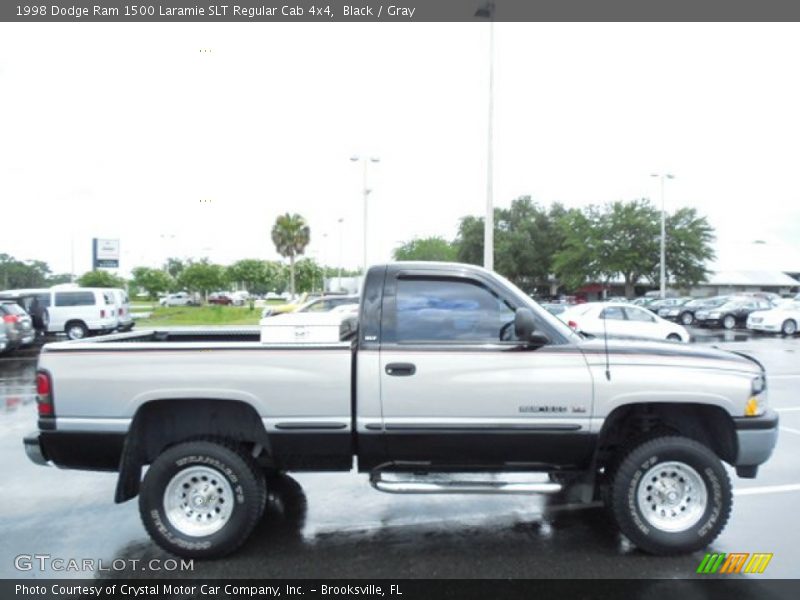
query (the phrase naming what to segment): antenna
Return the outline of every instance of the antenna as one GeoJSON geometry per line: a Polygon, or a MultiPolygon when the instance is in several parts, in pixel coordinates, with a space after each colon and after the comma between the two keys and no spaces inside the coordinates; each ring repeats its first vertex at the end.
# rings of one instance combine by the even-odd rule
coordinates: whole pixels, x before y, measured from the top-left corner
{"type": "Polygon", "coordinates": [[[606,377],[610,382],[610,367],[609,363],[608,340],[607,335],[606,312],[606,308],[604,308],[602,312],[603,319],[604,339],[604,346],[606,362],[606,368],[605,373],[606,377]]]}

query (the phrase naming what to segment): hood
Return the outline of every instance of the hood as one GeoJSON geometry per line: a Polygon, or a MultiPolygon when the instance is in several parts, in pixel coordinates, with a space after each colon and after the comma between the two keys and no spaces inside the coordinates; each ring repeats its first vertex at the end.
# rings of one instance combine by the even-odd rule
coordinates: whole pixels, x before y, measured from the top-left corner
{"type": "MultiPolygon", "coordinates": [[[[712,368],[719,368],[759,373],[763,371],[763,366],[755,359],[743,353],[718,349],[714,347],[705,347],[669,342],[633,340],[607,339],[608,353],[611,364],[641,364],[643,359],[653,363],[676,364],[689,365],[689,361],[695,361],[699,367],[712,368]]],[[[580,341],[577,346],[586,356],[590,364],[605,363],[605,344],[602,337],[580,341]]]]}

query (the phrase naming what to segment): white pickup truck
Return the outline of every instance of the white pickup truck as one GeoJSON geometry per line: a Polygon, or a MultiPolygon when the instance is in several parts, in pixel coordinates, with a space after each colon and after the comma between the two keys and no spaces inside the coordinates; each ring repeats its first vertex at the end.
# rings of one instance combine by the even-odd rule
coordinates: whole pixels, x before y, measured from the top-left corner
{"type": "Polygon", "coordinates": [[[213,558],[235,550],[247,537],[262,514],[271,474],[286,471],[350,471],[355,461],[377,490],[398,493],[524,493],[565,494],[572,500],[604,499],[624,535],[650,553],[692,552],[709,544],[726,525],[732,505],[731,483],[722,462],[732,465],[740,477],[753,478],[776,444],[779,418],[768,408],[765,371],[755,359],[736,353],[664,342],[631,342],[581,336],[553,317],[507,280],[475,266],[435,263],[393,263],[368,270],[357,325],[342,341],[324,344],[263,344],[257,331],[140,331],[93,339],[47,344],[39,358],[38,385],[39,431],[23,440],[32,461],[69,468],[119,470],[115,501],[122,502],[138,495],[142,521],[155,542],[178,555],[213,558]]]}

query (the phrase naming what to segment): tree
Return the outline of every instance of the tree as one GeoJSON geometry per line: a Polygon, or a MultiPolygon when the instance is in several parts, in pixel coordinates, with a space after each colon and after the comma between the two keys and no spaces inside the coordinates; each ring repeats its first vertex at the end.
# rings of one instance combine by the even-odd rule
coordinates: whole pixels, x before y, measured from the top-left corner
{"type": "Polygon", "coordinates": [[[98,270],[94,270],[85,273],[77,279],[77,283],[84,287],[113,288],[125,288],[125,280],[107,271],[98,270]]]}
{"type": "Polygon", "coordinates": [[[458,248],[454,243],[450,242],[438,236],[423,238],[416,238],[403,244],[393,250],[394,260],[419,261],[437,261],[454,262],[458,260],[458,248]]]}
{"type": "MultiPolygon", "coordinates": [[[[705,217],[700,217],[695,208],[682,208],[666,218],[666,267],[668,280],[671,284],[683,287],[693,286],[707,278],[706,261],[714,260],[715,256],[711,245],[715,239],[714,231],[705,217]]],[[[651,278],[654,283],[659,279],[651,278]]]]}
{"type": "Polygon", "coordinates": [[[185,268],[187,264],[183,260],[173,257],[169,257],[166,261],[164,267],[166,271],[173,279],[177,279],[185,268]]]}
{"type": "MultiPolygon", "coordinates": [[[[563,242],[563,235],[556,222],[566,212],[560,204],[555,204],[547,211],[527,195],[514,200],[508,209],[496,208],[494,212],[495,269],[526,291],[532,291],[536,288],[547,286],[553,271],[553,257],[563,242]]],[[[468,216],[461,220],[456,246],[458,261],[482,265],[483,255],[484,219],[468,216]]]]}
{"type": "Polygon", "coordinates": [[[271,233],[272,240],[278,253],[282,256],[289,259],[290,273],[290,294],[295,295],[295,260],[298,255],[302,255],[310,241],[310,228],[301,215],[287,213],[277,217],[271,233]]]}
{"type": "Polygon", "coordinates": [[[601,212],[597,207],[591,206],[583,211],[576,209],[569,210],[559,217],[557,224],[562,239],[560,248],[554,253],[553,270],[559,281],[569,289],[575,289],[590,281],[607,281],[614,275],[607,268],[605,261],[606,243],[606,233],[601,212]]]}
{"type": "MultiPolygon", "coordinates": [[[[634,296],[634,286],[642,279],[647,279],[654,285],[658,285],[660,268],[660,213],[647,198],[625,202],[620,201],[608,204],[601,208],[592,206],[582,211],[570,210],[561,218],[561,230],[564,237],[562,247],[555,255],[555,270],[560,279],[569,287],[575,288],[589,281],[608,282],[612,277],[619,276],[624,280],[626,297],[634,296]]],[[[667,218],[666,227],[667,274],[671,280],[682,285],[691,285],[703,280],[706,274],[705,263],[714,257],[711,245],[714,238],[713,230],[705,218],[698,215],[695,209],[683,208],[667,218]]]]}
{"type": "Polygon", "coordinates": [[[315,261],[309,258],[303,258],[295,263],[296,275],[296,284],[299,292],[305,292],[314,291],[323,287],[324,283],[324,270],[315,261]]]}
{"type": "Polygon", "coordinates": [[[201,293],[205,299],[209,292],[223,288],[227,284],[224,268],[220,265],[210,263],[205,259],[201,261],[192,263],[185,267],[178,278],[179,285],[189,291],[201,293]]]}
{"type": "Polygon", "coordinates": [[[132,284],[137,288],[145,291],[152,301],[161,293],[167,292],[172,286],[173,280],[168,274],[161,270],[141,266],[143,267],[135,267],[132,271],[133,277],[132,284]]]}
{"type": "Polygon", "coordinates": [[[48,265],[41,261],[21,261],[16,259],[8,254],[0,253],[0,286],[4,289],[32,288],[45,286],[50,275],[50,269],[48,265]]]}
{"type": "Polygon", "coordinates": [[[253,293],[259,293],[259,289],[265,287],[267,273],[266,262],[256,259],[242,259],[231,265],[227,269],[227,275],[229,280],[233,283],[243,285],[245,289],[253,293]]]}

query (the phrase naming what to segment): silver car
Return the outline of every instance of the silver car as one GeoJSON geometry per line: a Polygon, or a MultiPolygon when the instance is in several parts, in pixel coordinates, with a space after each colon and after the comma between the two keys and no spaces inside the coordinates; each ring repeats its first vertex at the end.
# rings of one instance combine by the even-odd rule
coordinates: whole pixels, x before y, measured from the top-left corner
{"type": "Polygon", "coordinates": [[[30,315],[18,304],[12,301],[0,302],[0,317],[3,323],[9,346],[14,347],[26,346],[32,344],[35,338],[35,333],[30,315]]]}

